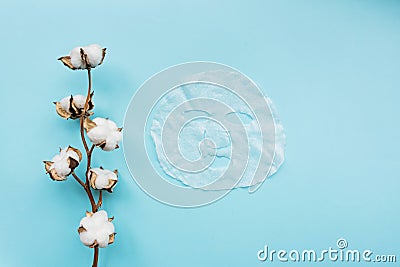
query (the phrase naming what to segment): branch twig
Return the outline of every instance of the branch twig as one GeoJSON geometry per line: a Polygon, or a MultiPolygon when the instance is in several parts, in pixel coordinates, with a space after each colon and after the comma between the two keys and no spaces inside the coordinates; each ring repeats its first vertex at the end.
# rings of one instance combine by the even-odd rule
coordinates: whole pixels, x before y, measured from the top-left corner
{"type": "MultiPolygon", "coordinates": [[[[89,179],[90,170],[91,166],[91,159],[92,155],[95,145],[93,145],[89,148],[85,138],[84,129],[84,121],[87,116],[87,112],[89,104],[90,97],[92,84],[91,73],[90,67],[87,69],[88,73],[88,89],[82,117],[80,119],[80,134],[83,145],[85,149],[87,160],[85,175],[85,184],[74,172],[73,174],[74,178],[82,185],[85,190],[87,194],[91,204],[92,212],[97,212],[98,208],[102,205],[102,191],[100,191],[99,200],[97,204],[94,199],[93,194],[90,188],[89,179]]],[[[92,267],[98,267],[98,258],[99,250],[98,246],[94,246],[94,255],[92,267]]]]}
{"type": "Polygon", "coordinates": [[[85,187],[86,187],[84,182],[77,176],[75,172],[70,173],[72,174],[72,175],[75,179],[84,189],[85,190],[86,190],[85,187]]]}
{"type": "Polygon", "coordinates": [[[97,204],[97,209],[101,207],[102,203],[102,199],[103,193],[102,195],[103,190],[100,190],[99,195],[98,201],[97,204]]]}
{"type": "Polygon", "coordinates": [[[99,250],[98,246],[95,246],[94,249],[94,257],[92,267],[97,267],[98,265],[98,258],[99,250]]]}

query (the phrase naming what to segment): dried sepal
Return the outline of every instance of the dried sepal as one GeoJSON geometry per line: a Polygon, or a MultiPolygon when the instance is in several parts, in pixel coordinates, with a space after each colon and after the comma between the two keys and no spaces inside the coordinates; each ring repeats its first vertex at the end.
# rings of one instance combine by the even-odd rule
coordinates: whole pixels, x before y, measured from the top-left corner
{"type": "Polygon", "coordinates": [[[89,96],[86,104],[86,96],[81,95],[77,95],[73,96],[73,95],[65,97],[61,101],[53,102],[56,106],[56,111],[58,115],[65,119],[78,119],[83,116],[88,117],[94,113],[90,111],[94,108],[93,99],[94,91],[89,96]],[[87,104],[86,109],[84,108],[87,104]]]}
{"type": "Polygon", "coordinates": [[[110,244],[114,243],[115,239],[115,237],[116,233],[112,233],[114,234],[109,235],[109,239],[108,244],[110,244]]]}
{"type": "Polygon", "coordinates": [[[106,141],[103,141],[99,143],[95,146],[97,146],[104,150],[106,145],[106,141]]]}
{"type": "Polygon", "coordinates": [[[79,158],[79,163],[82,159],[82,154],[80,150],[75,148],[71,146],[68,146],[67,151],[68,153],[68,151],[72,151],[76,153],[77,154],[79,158]]]}
{"type": "Polygon", "coordinates": [[[85,68],[89,68],[87,67],[90,66],[90,63],[88,59],[88,55],[85,52],[83,48],[80,48],[80,56],[82,61],[84,62],[85,68]]]}
{"type": "Polygon", "coordinates": [[[50,169],[53,163],[54,162],[48,161],[43,161],[45,165],[46,174],[47,173],[48,173],[51,179],[55,181],[62,181],[66,180],[66,177],[61,177],[63,176],[58,175],[55,169],[50,169]]]}
{"type": "Polygon", "coordinates": [[[90,182],[90,186],[95,189],[96,189],[95,182],[97,178],[97,174],[91,170],[90,171],[90,176],[89,180],[90,182]]]}
{"type": "Polygon", "coordinates": [[[88,132],[97,126],[95,122],[93,122],[90,118],[86,118],[84,121],[84,128],[86,131],[87,132],[88,132]]]}
{"type": "Polygon", "coordinates": [[[109,183],[108,186],[104,189],[106,190],[110,193],[114,192],[113,191],[113,187],[114,188],[118,181],[116,180],[109,179],[109,183]]]}
{"type": "Polygon", "coordinates": [[[79,149],[73,148],[75,147],[68,146],[67,151],[71,151],[75,152],[78,156],[79,160],[72,158],[74,157],[69,157],[68,159],[69,167],[70,167],[72,171],[79,165],[79,163],[82,159],[82,154],[79,149]]]}
{"type": "MultiPolygon", "coordinates": [[[[88,106],[87,110],[89,111],[93,109],[94,108],[94,104],[92,100],[93,99],[94,91],[92,91],[89,96],[88,106]]],[[[90,114],[91,115],[94,113],[90,114]]]]}
{"type": "Polygon", "coordinates": [[[79,164],[80,163],[76,160],[70,157],[70,158],[67,159],[67,161],[69,165],[69,166],[73,171],[79,164]]]}
{"type": "Polygon", "coordinates": [[[57,59],[60,60],[64,65],[73,70],[74,70],[78,69],[74,67],[71,62],[71,57],[69,56],[64,56],[57,59]]]}
{"type": "Polygon", "coordinates": [[[53,102],[56,106],[56,111],[58,115],[65,119],[69,119],[71,116],[71,114],[62,108],[60,102],[53,102]]]}
{"type": "Polygon", "coordinates": [[[80,233],[88,231],[82,226],[81,225],[78,229],[78,233],[80,234],[80,233]]]}
{"type": "Polygon", "coordinates": [[[106,54],[106,48],[103,48],[102,51],[102,56],[101,60],[99,64],[100,66],[103,62],[106,54]]]}
{"type": "Polygon", "coordinates": [[[98,244],[97,240],[95,240],[92,245],[88,246],[91,248],[94,248],[98,246],[98,244]]]}
{"type": "Polygon", "coordinates": [[[50,168],[52,164],[52,162],[50,161],[43,161],[44,165],[45,163],[45,168],[46,172],[50,172],[50,168]]]}
{"type": "Polygon", "coordinates": [[[89,173],[89,177],[90,185],[93,189],[98,190],[105,190],[111,193],[112,193],[113,189],[117,183],[118,181],[118,172],[119,171],[115,170],[112,172],[101,167],[99,168],[94,168],[90,169],[89,173]]]}
{"type": "Polygon", "coordinates": [[[70,175],[79,164],[82,159],[82,153],[77,149],[73,147],[69,146],[67,148],[63,149],[60,148],[60,152],[50,161],[44,161],[46,173],[49,173],[51,180],[62,181],[66,180],[67,176],[70,175]]]}
{"type": "Polygon", "coordinates": [[[86,217],[92,217],[94,213],[92,212],[86,211],[86,217]]]}

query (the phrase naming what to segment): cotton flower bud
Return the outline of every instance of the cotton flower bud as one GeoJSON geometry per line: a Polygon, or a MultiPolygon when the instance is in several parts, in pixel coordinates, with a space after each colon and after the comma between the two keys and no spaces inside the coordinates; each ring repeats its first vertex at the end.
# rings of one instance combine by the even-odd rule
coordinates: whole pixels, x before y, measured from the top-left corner
{"type": "Polygon", "coordinates": [[[114,226],[112,222],[113,218],[108,218],[107,211],[101,210],[95,213],[91,212],[86,212],[86,217],[82,218],[78,230],[79,236],[80,234],[80,239],[83,244],[92,248],[97,247],[97,246],[102,248],[106,247],[114,242],[115,237],[114,226]]]}
{"type": "MultiPolygon", "coordinates": [[[[56,105],[56,110],[57,114],[66,119],[77,119],[84,115],[84,109],[86,101],[86,96],[80,95],[71,96],[73,95],[65,97],[60,101],[56,102],[53,103],[56,105]]],[[[86,111],[88,116],[92,115],[93,113],[89,111],[91,110],[95,107],[94,106],[92,99],[93,95],[93,91],[89,97],[87,109],[86,111]]]]}
{"type": "Polygon", "coordinates": [[[101,46],[97,44],[94,44],[83,47],[76,47],[72,50],[68,56],[60,57],[59,60],[61,60],[63,64],[73,70],[80,69],[87,69],[94,68],[99,65],[101,65],[104,59],[106,52],[106,48],[101,48],[101,46]]]}
{"type": "Polygon", "coordinates": [[[80,161],[82,160],[82,156],[81,152],[77,149],[70,146],[66,147],[68,148],[62,149],[60,147],[60,153],[53,157],[51,161],[44,161],[45,165],[46,172],[50,175],[50,178],[57,181],[61,181],[65,180],[68,175],[70,175],[73,170],[78,166],[80,161]]]}
{"type": "Polygon", "coordinates": [[[89,176],[90,186],[91,184],[92,188],[100,190],[104,189],[111,193],[118,180],[118,172],[117,170],[111,171],[101,167],[99,168],[94,168],[90,169],[89,176]]]}
{"type": "Polygon", "coordinates": [[[84,127],[87,132],[87,135],[91,142],[102,149],[106,151],[111,151],[119,147],[118,144],[122,138],[122,128],[118,128],[114,122],[108,119],[102,118],[95,118],[93,121],[88,118],[84,121],[84,127]]]}

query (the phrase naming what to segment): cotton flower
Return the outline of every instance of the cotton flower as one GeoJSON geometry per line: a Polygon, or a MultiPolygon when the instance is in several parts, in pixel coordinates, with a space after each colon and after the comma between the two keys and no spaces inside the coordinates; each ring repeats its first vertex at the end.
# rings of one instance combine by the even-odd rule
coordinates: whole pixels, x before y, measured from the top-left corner
{"type": "Polygon", "coordinates": [[[110,192],[111,193],[118,180],[118,172],[117,170],[111,171],[101,167],[99,168],[94,168],[90,169],[89,178],[91,187],[99,190],[104,189],[110,192]]]}
{"type": "MultiPolygon", "coordinates": [[[[62,118],[69,119],[69,118],[74,119],[80,118],[83,114],[84,108],[86,101],[86,96],[80,95],[71,96],[73,95],[65,97],[63,99],[59,101],[54,103],[56,106],[56,110],[57,114],[61,116],[62,118]]],[[[92,101],[93,93],[91,93],[89,97],[87,111],[93,110],[94,106],[94,105],[92,101]]],[[[90,111],[88,115],[94,114],[90,111]]]]}
{"type": "Polygon", "coordinates": [[[106,52],[106,48],[102,48],[100,45],[96,44],[86,46],[82,47],[77,47],[73,48],[68,56],[58,58],[63,62],[63,64],[73,70],[78,69],[85,69],[94,68],[99,65],[101,65],[104,59],[106,52]]]}
{"type": "Polygon", "coordinates": [[[114,122],[108,119],[102,118],[95,118],[92,122],[88,117],[85,121],[84,126],[87,132],[88,137],[92,143],[106,151],[110,151],[115,149],[119,147],[118,144],[120,140],[121,142],[122,136],[122,128],[118,128],[114,122]]]}
{"type": "Polygon", "coordinates": [[[114,242],[115,237],[114,226],[112,222],[113,218],[108,218],[107,211],[101,210],[95,213],[87,212],[85,217],[81,219],[79,229],[78,227],[78,232],[80,236],[80,239],[83,244],[92,248],[98,246],[102,248],[106,247],[110,244],[114,242]]]}
{"type": "Polygon", "coordinates": [[[79,164],[82,158],[82,154],[78,149],[68,146],[67,148],[63,149],[60,148],[60,153],[53,157],[51,161],[44,161],[45,165],[46,172],[49,173],[51,179],[58,181],[62,181],[66,179],[67,176],[71,174],[71,173],[79,164]]]}

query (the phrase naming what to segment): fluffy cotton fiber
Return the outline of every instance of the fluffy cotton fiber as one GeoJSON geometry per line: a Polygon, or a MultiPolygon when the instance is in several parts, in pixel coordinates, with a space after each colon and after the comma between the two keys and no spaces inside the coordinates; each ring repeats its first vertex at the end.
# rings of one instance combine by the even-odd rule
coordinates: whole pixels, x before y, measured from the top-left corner
{"type": "Polygon", "coordinates": [[[66,178],[71,172],[69,158],[72,158],[78,162],[80,161],[78,154],[74,151],[68,148],[64,148],[66,149],[62,149],[58,155],[54,156],[52,160],[50,160],[54,163],[51,165],[49,170],[55,169],[56,173],[62,178],[66,178]]]}
{"type": "Polygon", "coordinates": [[[85,69],[86,67],[86,63],[82,58],[80,49],[82,48],[83,50],[86,54],[91,67],[93,68],[101,64],[101,62],[104,56],[104,54],[103,50],[100,45],[96,44],[92,44],[92,45],[81,47],[74,47],[76,48],[72,49],[70,53],[71,63],[75,68],[80,69],[85,69]]]}
{"type": "Polygon", "coordinates": [[[99,247],[103,248],[108,246],[108,244],[112,243],[113,239],[113,235],[115,234],[114,229],[114,225],[109,219],[106,211],[102,210],[95,213],[88,213],[86,217],[82,218],[80,222],[79,233],[81,242],[87,246],[92,246],[97,243],[99,247]]]}
{"type": "Polygon", "coordinates": [[[92,121],[97,125],[95,127],[89,130],[87,134],[92,143],[96,145],[101,145],[101,148],[106,151],[111,151],[118,147],[118,143],[121,141],[122,137],[121,129],[117,127],[117,125],[112,121],[108,119],[100,118],[96,118],[92,121]]]}
{"type": "MultiPolygon", "coordinates": [[[[78,108],[84,108],[85,103],[86,101],[86,97],[82,95],[77,95],[73,96],[73,101],[74,105],[78,108]]],[[[68,97],[64,97],[60,102],[61,107],[67,112],[69,112],[70,104],[70,102],[71,96],[66,96],[68,97]]]]}
{"type": "Polygon", "coordinates": [[[118,178],[116,173],[106,169],[96,168],[92,168],[90,171],[96,175],[91,175],[90,180],[92,187],[99,190],[104,189],[110,189],[115,185],[118,178]]]}

